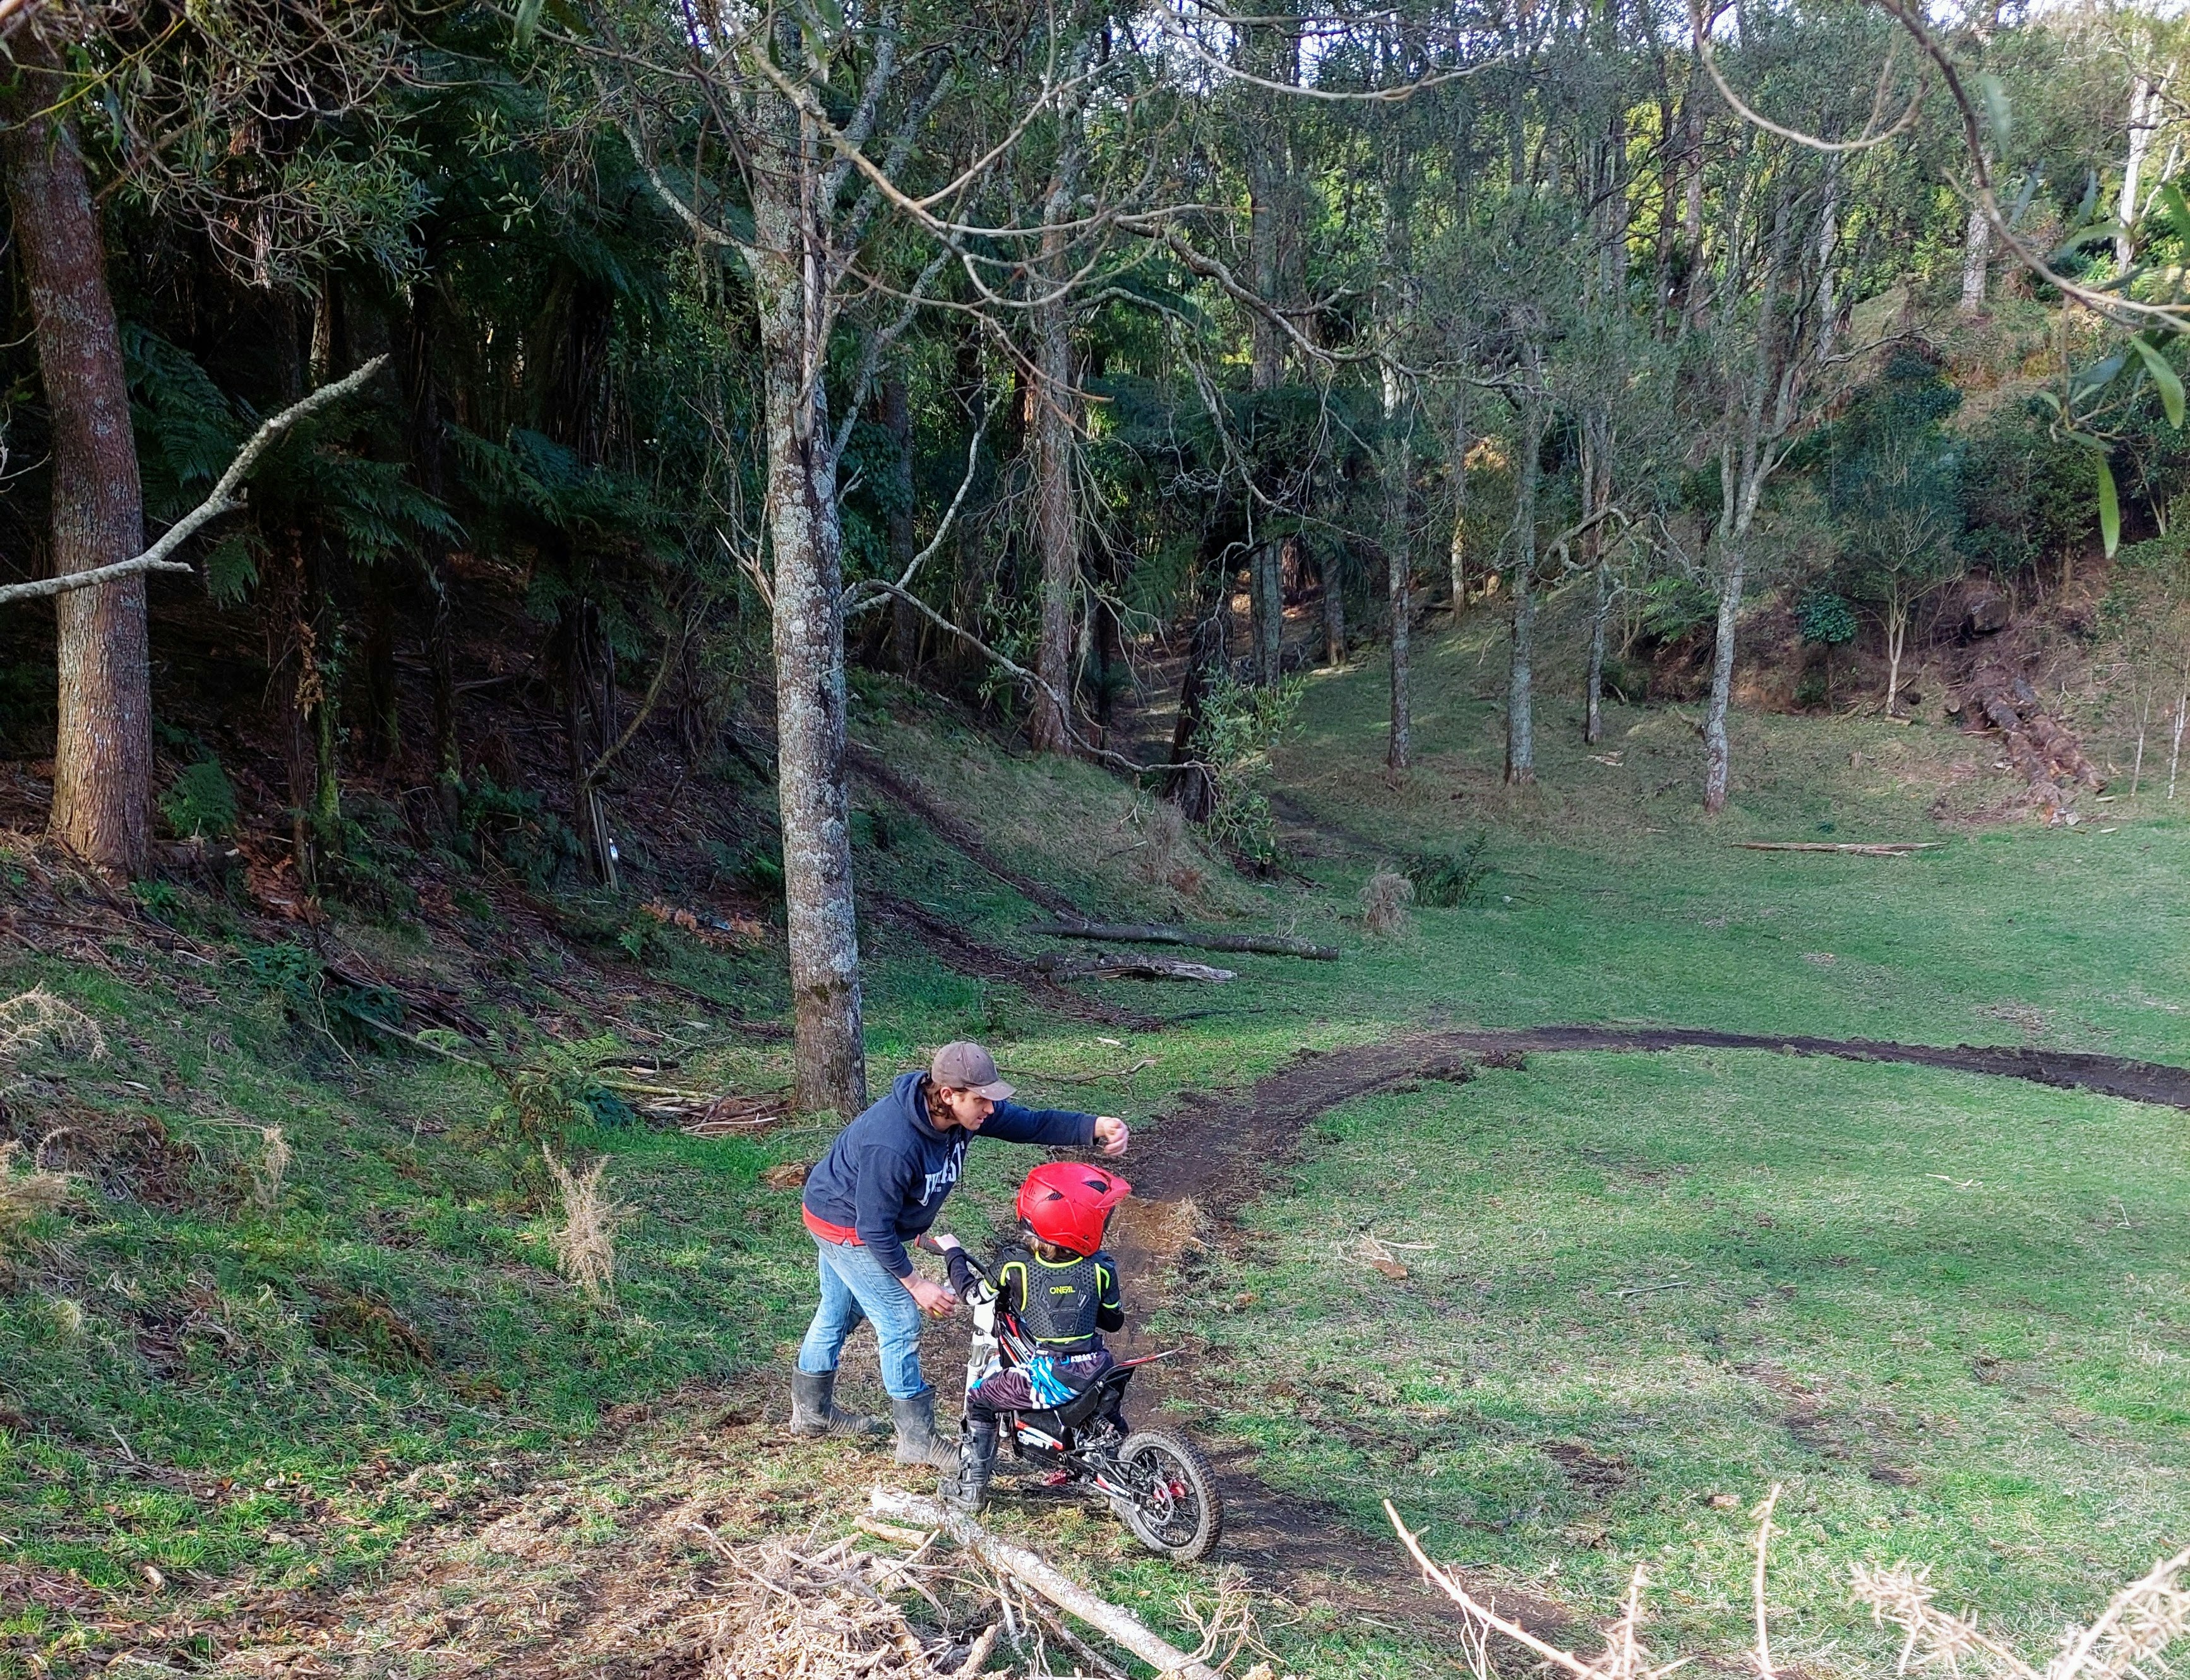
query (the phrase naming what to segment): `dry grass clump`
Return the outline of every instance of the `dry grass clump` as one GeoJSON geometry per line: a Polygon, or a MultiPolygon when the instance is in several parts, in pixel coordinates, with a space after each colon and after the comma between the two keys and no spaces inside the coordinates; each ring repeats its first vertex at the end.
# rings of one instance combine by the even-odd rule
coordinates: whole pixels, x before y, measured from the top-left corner
{"type": "Polygon", "coordinates": [[[604,1302],[612,1295],[616,1270],[615,1233],[625,1209],[604,1194],[601,1184],[608,1157],[599,1157],[582,1174],[574,1174],[544,1145],[542,1151],[561,1196],[564,1221],[553,1241],[558,1269],[593,1302],[604,1302]]]}
{"type": "Polygon", "coordinates": [[[1207,873],[1191,854],[1189,824],[1180,807],[1160,798],[1132,813],[1142,836],[1137,846],[1137,869],[1151,884],[1165,886],[1185,898],[1195,897],[1207,883],[1207,873]]]}
{"type": "Polygon", "coordinates": [[[38,1053],[75,1057],[85,1061],[102,1061],[109,1050],[101,1029],[90,1016],[40,987],[0,1002],[0,1075],[17,1067],[38,1053]]]}
{"type": "Polygon", "coordinates": [[[67,1199],[71,1183],[69,1174],[46,1170],[26,1157],[22,1145],[12,1140],[0,1142],[0,1249],[3,1249],[38,1216],[59,1209],[67,1199]]]}
{"type": "Polygon", "coordinates": [[[1410,907],[1416,891],[1406,876],[1388,869],[1381,869],[1370,876],[1359,894],[1364,928],[1374,936],[1389,939],[1403,936],[1411,926],[1410,907]]]}
{"type": "Polygon", "coordinates": [[[253,1202],[261,1210],[269,1213],[278,1209],[287,1172],[293,1158],[293,1152],[282,1128],[277,1125],[260,1128],[262,1151],[252,1174],[252,1194],[253,1202]]]}

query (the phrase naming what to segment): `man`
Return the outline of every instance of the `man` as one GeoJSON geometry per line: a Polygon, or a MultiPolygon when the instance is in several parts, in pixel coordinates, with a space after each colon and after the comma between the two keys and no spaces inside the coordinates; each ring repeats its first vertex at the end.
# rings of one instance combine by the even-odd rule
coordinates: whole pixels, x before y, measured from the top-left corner
{"type": "Polygon", "coordinates": [[[848,1125],[805,1181],[803,1217],[818,1247],[821,1301],[799,1352],[792,1383],[791,1430],[806,1435],[870,1426],[833,1406],[835,1375],[844,1342],[863,1317],[876,1327],[884,1386],[891,1399],[898,1463],[956,1468],[958,1451],[934,1434],[934,1393],[922,1374],[918,1358],[922,1315],[945,1316],[957,1303],[950,1289],[915,1272],[906,1246],[928,1232],[959,1177],[972,1135],[983,1132],[1014,1142],[1074,1147],[1098,1145],[1113,1157],[1126,1151],[1130,1129],[1121,1118],[1066,1111],[1031,1111],[1010,1100],[1014,1089],[1001,1079],[990,1053],[977,1044],[958,1040],[937,1051],[928,1072],[908,1072],[896,1078],[888,1094],[848,1125]]]}

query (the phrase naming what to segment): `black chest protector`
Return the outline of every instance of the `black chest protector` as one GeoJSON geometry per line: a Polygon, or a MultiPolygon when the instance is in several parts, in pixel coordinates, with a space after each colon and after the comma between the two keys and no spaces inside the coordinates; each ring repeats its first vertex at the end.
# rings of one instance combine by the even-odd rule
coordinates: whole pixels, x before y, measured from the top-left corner
{"type": "Polygon", "coordinates": [[[1065,1355],[1089,1351],[1096,1347],[1099,1314],[1107,1304],[1115,1309],[1117,1298],[1115,1262],[1104,1253],[1052,1263],[1024,1248],[1013,1247],[1001,1253],[997,1276],[1006,1303],[1012,1306],[1024,1332],[1047,1354],[1065,1355]]]}

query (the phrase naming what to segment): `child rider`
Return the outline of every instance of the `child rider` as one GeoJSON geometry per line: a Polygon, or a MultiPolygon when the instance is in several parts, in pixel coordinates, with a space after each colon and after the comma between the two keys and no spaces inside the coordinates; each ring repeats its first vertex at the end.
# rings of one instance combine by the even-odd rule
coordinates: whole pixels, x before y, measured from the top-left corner
{"type": "MultiPolygon", "coordinates": [[[[1060,1406],[1092,1384],[1115,1364],[1098,1332],[1118,1331],[1124,1324],[1116,1262],[1101,1246],[1110,1212],[1131,1193],[1127,1181],[1100,1168],[1074,1162],[1052,1162],[1031,1171],[1019,1189],[1016,1207],[1021,1223],[1020,1241],[1003,1245],[989,1272],[1000,1304],[1040,1351],[1028,1364],[996,1369],[967,1394],[958,1474],[945,1479],[939,1491],[947,1502],[968,1510],[980,1510],[993,1473],[1000,1413],[1060,1406]]],[[[954,1236],[940,1236],[935,1242],[946,1253],[952,1288],[962,1297],[972,1284],[972,1265],[954,1236]]]]}

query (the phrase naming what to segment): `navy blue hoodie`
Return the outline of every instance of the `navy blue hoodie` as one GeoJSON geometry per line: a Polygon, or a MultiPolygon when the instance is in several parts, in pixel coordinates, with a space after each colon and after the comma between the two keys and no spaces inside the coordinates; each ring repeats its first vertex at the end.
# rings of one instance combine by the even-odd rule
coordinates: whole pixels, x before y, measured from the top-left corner
{"type": "MultiPolygon", "coordinates": [[[[905,1244],[929,1230],[961,1173],[967,1144],[975,1134],[958,1127],[939,1130],[928,1119],[920,1086],[925,1076],[915,1070],[896,1077],[888,1093],[847,1126],[806,1179],[802,1202],[808,1214],[829,1225],[854,1230],[887,1270],[903,1279],[914,1270],[905,1244]]],[[[978,1134],[1013,1142],[1084,1147],[1093,1141],[1096,1116],[1071,1111],[1034,1111],[1008,1100],[997,1104],[978,1134]]]]}

